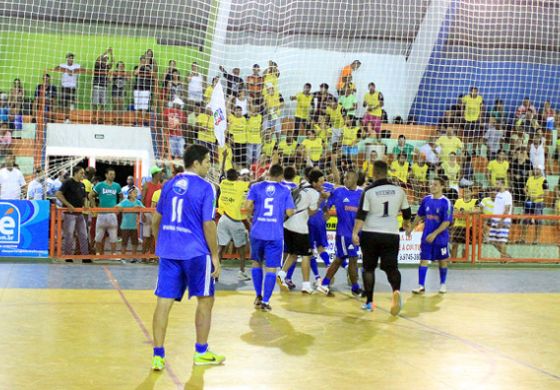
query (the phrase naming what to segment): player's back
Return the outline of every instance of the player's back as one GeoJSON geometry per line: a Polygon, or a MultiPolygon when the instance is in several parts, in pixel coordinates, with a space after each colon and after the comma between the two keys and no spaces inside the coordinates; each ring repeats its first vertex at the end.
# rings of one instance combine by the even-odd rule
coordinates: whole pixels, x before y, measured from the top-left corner
{"type": "MultiPolygon", "coordinates": [[[[450,200],[446,197],[442,196],[439,198],[435,198],[431,194],[423,198],[418,211],[418,215],[424,218],[423,240],[428,235],[436,230],[443,222],[447,221],[452,222],[453,211],[453,207],[450,200]]],[[[438,235],[434,241],[434,244],[439,245],[447,245],[449,238],[449,231],[446,229],[438,235]]]]}
{"type": "MultiPolygon", "coordinates": [[[[326,200],[322,201],[316,213],[309,217],[308,223],[310,226],[312,225],[326,230],[326,222],[324,218],[324,212],[323,210],[328,203],[328,199],[324,199],[326,200]]],[[[326,181],[323,185],[323,192],[331,194],[335,189],[335,185],[326,181]]]]}
{"type": "Polygon", "coordinates": [[[291,191],[281,183],[270,181],[264,181],[251,186],[247,199],[253,201],[254,209],[251,233],[251,238],[266,240],[283,240],[283,224],[286,210],[295,208],[292,198],[291,191]]]}
{"type": "Polygon", "coordinates": [[[213,185],[196,174],[187,172],[176,176],[164,185],[156,210],[162,215],[156,249],[156,254],[161,257],[178,260],[188,259],[210,254],[204,234],[203,223],[214,218],[215,191],[213,185]]]}
{"type": "Polygon", "coordinates": [[[382,179],[375,182],[364,190],[360,208],[368,213],[367,214],[362,231],[392,234],[399,234],[399,223],[397,218],[401,211],[409,208],[407,197],[405,191],[399,186],[392,183],[385,179],[382,179]]]}
{"type": "Polygon", "coordinates": [[[333,205],[335,207],[337,216],[337,235],[347,237],[351,237],[352,235],[353,228],[363,191],[362,189],[358,188],[354,190],[351,190],[345,187],[336,188],[329,199],[329,205],[333,205]]]}

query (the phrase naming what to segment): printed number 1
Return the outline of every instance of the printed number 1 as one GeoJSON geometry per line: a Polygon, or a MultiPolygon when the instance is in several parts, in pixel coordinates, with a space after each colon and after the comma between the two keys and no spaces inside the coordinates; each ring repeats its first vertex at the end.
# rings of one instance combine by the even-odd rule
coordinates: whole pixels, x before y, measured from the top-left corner
{"type": "Polygon", "coordinates": [[[262,216],[269,217],[273,216],[273,206],[272,201],[273,203],[273,198],[266,198],[264,203],[264,207],[266,211],[262,216]]]}
{"type": "Polygon", "coordinates": [[[179,197],[173,197],[172,202],[172,215],[171,222],[172,222],[182,223],[182,218],[183,204],[184,200],[183,198],[179,199],[177,198],[179,197]]]}
{"type": "Polygon", "coordinates": [[[383,213],[382,217],[388,217],[389,215],[389,202],[387,201],[383,203],[383,213]]]}

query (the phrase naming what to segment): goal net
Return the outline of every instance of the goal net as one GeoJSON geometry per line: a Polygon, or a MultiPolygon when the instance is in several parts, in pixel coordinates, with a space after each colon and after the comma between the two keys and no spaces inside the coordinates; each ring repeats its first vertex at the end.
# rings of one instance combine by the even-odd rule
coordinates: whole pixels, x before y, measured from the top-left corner
{"type": "Polygon", "coordinates": [[[225,0],[165,1],[108,0],[99,2],[86,1],[8,0],[0,4],[1,96],[0,161],[12,153],[29,183],[35,168],[43,167],[51,180],[77,162],[129,167],[139,182],[152,165],[179,164],[185,144],[202,143],[212,151],[211,180],[217,182],[223,169],[248,170],[253,180],[264,174],[268,165],[275,162],[294,167],[300,180],[306,166],[318,166],[332,179],[333,163],[342,173],[352,168],[371,181],[373,161],[380,159],[389,162],[392,176],[406,188],[414,207],[427,192],[430,177],[447,176],[449,187],[462,196],[462,187],[471,187],[478,198],[489,197],[497,179],[504,176],[514,196],[516,212],[521,213],[527,196],[524,190],[529,172],[512,172],[516,158],[526,158],[547,177],[549,188],[543,194],[544,213],[554,214],[554,189],[558,182],[557,134],[560,80],[559,7],[556,1],[413,0],[331,1],[292,0],[258,1],[225,0]],[[207,108],[214,93],[224,92],[228,128],[225,147],[216,144],[213,113],[207,108]],[[49,132],[64,132],[68,154],[61,143],[49,153],[49,132]],[[139,156],[130,141],[137,134],[129,128],[140,129],[145,155],[139,156]],[[77,142],[78,126],[90,125],[90,140],[77,142]]]}

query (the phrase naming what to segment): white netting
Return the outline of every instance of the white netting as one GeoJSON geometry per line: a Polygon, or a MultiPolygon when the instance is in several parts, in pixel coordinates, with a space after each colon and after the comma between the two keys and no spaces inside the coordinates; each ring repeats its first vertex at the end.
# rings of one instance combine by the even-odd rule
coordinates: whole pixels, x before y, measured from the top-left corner
{"type": "MultiPolygon", "coordinates": [[[[0,145],[1,160],[11,152],[29,181],[34,167],[45,167],[51,179],[75,162],[102,161],[132,170],[139,182],[153,164],[177,160],[184,143],[205,142],[213,148],[213,180],[219,176],[221,151],[213,144],[212,130],[206,127],[213,120],[204,113],[213,79],[218,75],[228,96],[237,91],[235,72],[239,71],[246,97],[230,99],[227,110],[238,105],[248,117],[250,147],[243,144],[242,118],[230,122],[233,139],[234,167],[251,169],[256,177],[276,158],[301,172],[306,165],[318,165],[329,173],[333,152],[342,168],[351,165],[369,175],[372,158],[386,159],[417,201],[426,191],[424,179],[441,172],[449,176],[451,186],[472,185],[481,192],[493,183],[487,167],[500,147],[510,154],[519,145],[539,146],[542,131],[544,155],[535,155],[535,165],[542,165],[552,189],[557,182],[558,166],[555,160],[557,132],[554,110],[544,107],[548,99],[553,109],[559,105],[560,74],[558,30],[560,17],[557,1],[495,2],[457,0],[289,1],[142,1],[130,0],[78,1],[14,0],[2,2],[0,13],[1,87],[6,99],[1,101],[2,119],[11,130],[11,146],[0,145]],[[348,85],[349,95],[341,100],[355,119],[351,122],[339,117],[336,101],[331,112],[323,109],[330,95],[317,93],[322,83],[329,84],[328,92],[339,102],[348,85]],[[383,109],[362,106],[371,81],[384,96],[383,109]],[[311,83],[311,109],[298,109],[296,99],[306,83],[311,83]],[[61,69],[69,52],[81,67],[71,75],[61,69]],[[350,77],[340,80],[341,71],[356,59],[362,64],[347,72],[350,77]],[[56,91],[38,88],[47,72],[56,91]],[[444,162],[426,173],[420,160],[444,162]],[[467,96],[474,85],[484,100],[467,96]],[[251,78],[253,64],[260,64],[259,76],[251,78]],[[13,86],[15,78],[21,80],[23,92],[13,86]],[[93,131],[73,126],[97,124],[93,131]],[[406,135],[406,146],[397,144],[400,135],[406,135]],[[400,152],[407,153],[400,165],[396,161],[400,152]],[[77,74],[75,101],[71,87],[77,74]],[[526,113],[536,108],[535,121],[526,113]],[[250,109],[263,116],[251,119],[250,109]],[[129,132],[129,126],[138,126],[138,133],[129,132]],[[131,145],[136,133],[142,142],[131,145]],[[457,138],[439,138],[447,132],[457,138]],[[527,96],[526,109],[518,109],[527,96]],[[318,130],[314,137],[304,129],[318,130]],[[439,157],[431,152],[441,146],[439,157]],[[280,93],[285,103],[278,107],[280,93]],[[354,95],[357,108],[351,107],[354,95]],[[448,157],[453,150],[458,157],[448,157]]],[[[553,192],[546,192],[546,206],[552,207],[553,192]]],[[[9,142],[6,128],[0,133],[0,142],[9,142]]],[[[367,97],[372,106],[379,104],[378,95],[367,97]]],[[[526,196],[519,192],[518,203],[526,196]]]]}

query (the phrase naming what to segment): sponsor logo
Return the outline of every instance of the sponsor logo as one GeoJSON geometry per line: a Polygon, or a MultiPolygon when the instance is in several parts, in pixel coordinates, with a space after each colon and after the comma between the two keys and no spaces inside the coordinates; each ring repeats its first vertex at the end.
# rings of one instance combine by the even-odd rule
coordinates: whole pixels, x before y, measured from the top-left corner
{"type": "Polygon", "coordinates": [[[173,191],[179,195],[183,195],[187,192],[188,186],[188,180],[184,178],[181,179],[176,181],[173,185],[173,191]]]}
{"type": "Polygon", "coordinates": [[[4,202],[0,202],[0,244],[18,244],[20,241],[20,214],[17,208],[12,205],[12,204],[4,202]]]}
{"type": "Polygon", "coordinates": [[[268,186],[267,186],[265,191],[267,196],[269,197],[273,197],[275,193],[276,189],[274,185],[270,185],[268,186]]]}
{"type": "Polygon", "coordinates": [[[224,120],[225,120],[225,116],[221,108],[219,108],[214,112],[213,117],[214,115],[214,125],[217,126],[224,120]]]}

